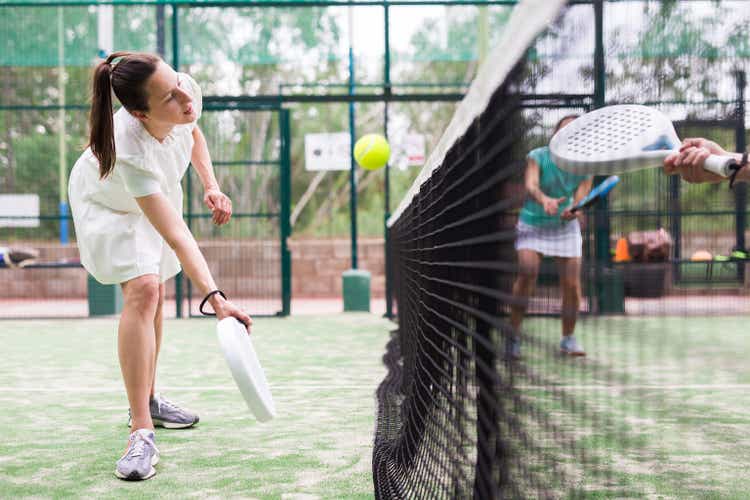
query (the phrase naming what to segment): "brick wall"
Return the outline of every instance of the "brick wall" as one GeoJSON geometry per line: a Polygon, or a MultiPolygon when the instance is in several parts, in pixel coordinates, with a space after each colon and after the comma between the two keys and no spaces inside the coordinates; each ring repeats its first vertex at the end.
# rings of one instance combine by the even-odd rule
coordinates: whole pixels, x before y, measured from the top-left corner
{"type": "MultiPolygon", "coordinates": [[[[87,274],[81,268],[55,268],[53,269],[0,269],[0,298],[86,298],[87,288],[87,274]]],[[[64,247],[56,243],[20,242],[13,246],[25,246],[37,249],[40,253],[39,262],[53,262],[72,261],[77,262],[79,259],[77,247],[73,245],[64,247]]]]}
{"type": "MultiPolygon", "coordinates": [[[[351,244],[349,239],[294,239],[290,240],[289,244],[292,255],[292,297],[331,297],[340,296],[342,292],[342,273],[351,267],[351,244]]],[[[385,263],[383,238],[366,239],[361,237],[358,242],[358,268],[371,272],[371,293],[373,297],[383,297],[385,293],[385,263]]]]}
{"type": "MultiPolygon", "coordinates": [[[[233,294],[243,296],[280,294],[280,258],[278,241],[259,241],[249,240],[239,243],[228,241],[212,240],[200,242],[200,246],[209,264],[212,274],[220,285],[232,290],[233,294]]],[[[350,239],[322,239],[292,238],[289,242],[292,259],[292,297],[297,298],[318,298],[337,297],[341,295],[342,273],[350,267],[350,239]]],[[[86,298],[87,276],[84,270],[75,268],[54,269],[0,269],[0,298],[86,298]]],[[[358,247],[359,268],[370,271],[372,276],[371,291],[373,297],[383,297],[385,288],[383,240],[378,238],[361,238],[358,247]]],[[[19,246],[29,246],[40,250],[40,262],[55,262],[78,259],[77,247],[73,245],[65,247],[52,243],[34,243],[13,243],[19,246]]],[[[168,295],[172,295],[173,286],[168,286],[168,295]]]]}

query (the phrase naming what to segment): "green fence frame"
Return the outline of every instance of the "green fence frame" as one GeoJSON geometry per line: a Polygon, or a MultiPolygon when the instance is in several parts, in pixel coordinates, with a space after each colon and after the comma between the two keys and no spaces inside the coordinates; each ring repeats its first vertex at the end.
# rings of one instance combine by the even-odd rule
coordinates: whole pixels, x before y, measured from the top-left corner
{"type": "MultiPolygon", "coordinates": [[[[357,85],[363,87],[378,87],[379,93],[362,94],[351,91],[347,93],[319,95],[285,93],[282,85],[277,95],[245,96],[214,96],[206,98],[205,104],[225,105],[227,109],[240,109],[244,106],[274,106],[283,110],[285,105],[300,102],[348,102],[383,102],[387,105],[383,129],[387,131],[387,106],[388,102],[425,101],[459,101],[465,93],[458,83],[445,84],[456,88],[455,92],[420,92],[418,82],[410,86],[417,88],[415,92],[396,92],[399,85],[391,83],[389,15],[389,8],[396,6],[441,5],[483,6],[496,5],[515,5],[519,0],[100,0],[0,0],[0,15],[3,7],[50,8],[87,5],[154,5],[157,18],[157,49],[163,53],[167,33],[164,33],[165,18],[171,14],[172,65],[179,68],[179,49],[180,45],[179,10],[185,8],[222,7],[238,7],[242,6],[303,8],[331,6],[374,6],[383,8],[385,21],[384,26],[385,60],[382,83],[375,85],[357,85]],[[171,12],[165,10],[169,5],[171,12]]],[[[594,93],[587,97],[592,99],[594,108],[607,104],[606,87],[606,61],[604,33],[604,3],[625,3],[630,0],[569,0],[568,5],[591,5],[593,10],[595,31],[593,62],[594,93]]],[[[607,217],[609,213],[607,201],[603,199],[593,211],[596,220],[594,237],[595,283],[601,282],[601,270],[610,266],[610,229],[607,217]]],[[[744,184],[737,192],[737,241],[744,243],[744,231],[747,225],[746,202],[747,194],[744,184]]],[[[84,105],[74,103],[62,105],[38,106],[3,106],[2,109],[81,109],[84,105]]],[[[386,316],[392,317],[392,275],[386,263],[386,316]]],[[[384,221],[388,218],[390,211],[390,191],[388,170],[386,166],[384,221]]],[[[284,265],[283,279],[288,281],[285,296],[290,296],[291,264],[284,265]]],[[[739,149],[745,148],[745,133],[738,128],[736,144],[739,149]]],[[[289,211],[290,193],[281,192],[285,211],[289,211]]],[[[288,129],[290,125],[288,115],[279,121],[288,129]]],[[[61,211],[58,217],[61,222],[68,220],[69,216],[61,211]]],[[[385,248],[388,249],[388,233],[384,223],[385,248]]],[[[744,116],[744,93],[739,101],[744,116]]],[[[178,300],[178,316],[182,315],[181,304],[178,300]]],[[[179,293],[183,292],[182,282],[178,281],[179,293]]],[[[287,220],[283,232],[289,230],[287,220]]]]}
{"type": "MultiPolygon", "coordinates": [[[[244,105],[240,107],[235,106],[231,107],[209,104],[204,107],[204,111],[242,110],[247,111],[271,111],[278,114],[280,146],[278,158],[261,162],[265,166],[279,169],[279,175],[280,187],[278,195],[279,203],[279,211],[275,213],[245,213],[235,214],[235,217],[257,217],[278,219],[279,229],[281,288],[281,309],[273,315],[278,316],[289,316],[291,309],[291,255],[288,245],[288,240],[291,235],[290,215],[291,199],[291,151],[290,147],[291,137],[290,110],[278,107],[244,105]]],[[[185,292],[183,272],[180,272],[176,278],[175,285],[176,305],[177,303],[176,317],[181,318],[185,316],[182,306],[183,302],[187,297],[189,317],[198,316],[192,313],[192,305],[194,297],[192,286],[189,280],[185,292]]],[[[188,202],[184,217],[189,228],[193,230],[193,221],[204,216],[193,213],[191,201],[196,194],[193,188],[191,175],[186,175],[183,180],[186,198],[188,202]]],[[[222,167],[222,162],[214,162],[215,167],[222,167]]],[[[262,316],[257,313],[253,316],[262,316]]]]}

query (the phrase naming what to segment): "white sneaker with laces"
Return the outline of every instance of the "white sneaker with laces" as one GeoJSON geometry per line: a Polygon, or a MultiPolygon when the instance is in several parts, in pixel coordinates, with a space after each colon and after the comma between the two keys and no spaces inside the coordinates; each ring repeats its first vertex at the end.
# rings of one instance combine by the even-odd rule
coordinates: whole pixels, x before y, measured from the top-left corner
{"type": "MultiPolygon", "coordinates": [[[[157,393],[149,402],[150,413],[154,426],[172,429],[180,429],[192,427],[200,421],[199,416],[189,410],[182,408],[161,395],[157,393]]],[[[129,411],[128,427],[132,427],[132,419],[129,411]]]]}
{"type": "Polygon", "coordinates": [[[577,342],[576,338],[572,335],[568,336],[564,336],[560,343],[560,350],[562,354],[572,356],[585,356],[586,354],[582,346],[577,342]]]}
{"type": "Polygon", "coordinates": [[[159,461],[160,455],[155,443],[155,436],[153,431],[149,429],[138,429],[131,433],[129,438],[128,445],[125,453],[117,462],[115,474],[118,478],[133,481],[149,479],[155,475],[156,471],[154,467],[159,461]]]}

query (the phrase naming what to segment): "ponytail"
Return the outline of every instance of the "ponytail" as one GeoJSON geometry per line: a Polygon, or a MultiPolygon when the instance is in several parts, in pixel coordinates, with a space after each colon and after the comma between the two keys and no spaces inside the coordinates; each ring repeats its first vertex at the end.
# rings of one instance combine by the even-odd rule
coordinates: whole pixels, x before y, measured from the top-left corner
{"type": "Polygon", "coordinates": [[[100,179],[104,179],[111,174],[115,164],[116,157],[114,131],[113,102],[113,93],[128,111],[148,111],[148,97],[145,91],[146,80],[156,71],[160,58],[152,54],[132,52],[115,52],[95,67],[93,78],[91,108],[89,118],[90,133],[89,146],[93,154],[99,162],[100,179]],[[112,62],[116,59],[120,59],[114,66],[112,62]]]}
{"type": "Polygon", "coordinates": [[[98,64],[94,71],[92,93],[92,101],[89,119],[90,132],[89,145],[93,154],[99,161],[100,180],[106,178],[111,172],[114,167],[116,153],[115,149],[111,78],[112,70],[111,61],[112,55],[107,60],[98,64]]]}

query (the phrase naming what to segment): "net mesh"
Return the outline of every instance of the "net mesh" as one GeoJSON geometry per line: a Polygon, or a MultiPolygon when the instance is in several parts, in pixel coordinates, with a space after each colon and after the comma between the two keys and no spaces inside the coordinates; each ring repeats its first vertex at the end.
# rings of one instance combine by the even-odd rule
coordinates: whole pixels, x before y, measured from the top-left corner
{"type": "MultiPolygon", "coordinates": [[[[725,185],[689,185],[656,169],[624,173],[611,198],[587,210],[581,224],[582,267],[569,269],[562,259],[546,257],[531,266],[516,246],[521,239],[528,153],[548,143],[557,122],[566,115],[586,112],[594,106],[592,6],[568,6],[558,12],[557,21],[545,27],[546,2],[521,2],[491,60],[496,67],[482,69],[414,185],[388,223],[398,328],[392,332],[383,359],[388,371],[377,392],[378,409],[373,458],[374,484],[377,498],[615,498],[721,496],[743,495],[731,475],[743,473],[736,463],[738,430],[746,373],[738,364],[747,353],[743,314],[749,313],[747,301],[733,295],[746,288],[745,259],[726,256],[745,241],[746,196],[742,189],[728,191],[725,185]],[[527,38],[514,31],[518,22],[542,34],[527,38]],[[523,45],[524,57],[513,57],[518,46],[523,45]],[[585,347],[586,356],[570,356],[585,347]],[[576,344],[563,335],[573,332],[576,344]]],[[[702,101],[665,102],[700,75],[695,71],[675,75],[659,54],[645,51],[649,34],[682,18],[694,25],[706,6],[699,2],[675,3],[674,9],[655,2],[614,2],[605,6],[606,44],[619,43],[620,56],[608,62],[607,96],[611,104],[665,99],[658,108],[673,120],[679,137],[706,136],[733,149],[745,144],[744,96],[729,72],[703,87],[702,101]],[[642,37],[617,39],[613,34],[626,25],[642,37]],[[655,80],[638,82],[649,71],[655,80]]],[[[735,54],[697,62],[695,67],[728,65],[735,54]]],[[[723,36],[707,28],[689,43],[723,36]]],[[[730,12],[738,3],[722,1],[721,8],[730,12]]],[[[565,234],[553,250],[564,251],[565,234]]]]}
{"type": "Polygon", "coordinates": [[[533,384],[543,388],[548,381],[529,367],[507,362],[503,347],[514,336],[506,317],[512,304],[515,263],[514,241],[517,212],[523,200],[523,179],[527,141],[524,102],[532,72],[523,62],[512,69],[481,73],[417,182],[390,222],[391,257],[393,261],[398,322],[384,358],[389,371],[378,391],[379,408],[373,462],[376,495],[381,498],[509,498],[552,493],[570,479],[556,452],[581,454],[569,431],[549,417],[547,406],[566,402],[564,396],[536,401],[534,396],[520,393],[518,383],[533,384]],[[481,113],[472,114],[471,106],[486,102],[481,113]]]}

